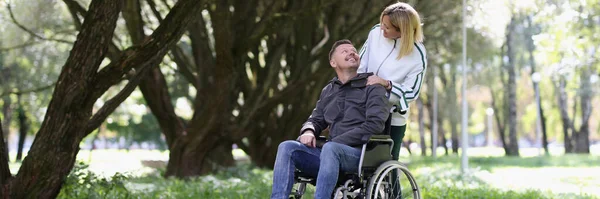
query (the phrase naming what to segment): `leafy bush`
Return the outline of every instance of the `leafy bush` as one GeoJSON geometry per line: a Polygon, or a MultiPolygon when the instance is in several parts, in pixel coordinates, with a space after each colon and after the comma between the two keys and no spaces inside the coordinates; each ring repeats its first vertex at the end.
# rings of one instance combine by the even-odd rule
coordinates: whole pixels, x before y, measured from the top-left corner
{"type": "Polygon", "coordinates": [[[126,188],[125,183],[128,179],[128,177],[118,173],[110,178],[102,177],[88,170],[88,165],[82,162],[78,162],[74,167],[70,174],[66,179],[66,181],[58,197],[59,198],[129,198],[130,194],[126,188]]]}
{"type": "MultiPolygon", "coordinates": [[[[87,170],[87,165],[79,162],[75,167],[67,179],[58,198],[126,198],[204,198],[217,199],[268,198],[271,190],[272,171],[258,168],[248,164],[243,164],[236,167],[223,169],[215,174],[183,180],[174,178],[162,178],[163,171],[157,171],[149,175],[141,177],[136,177],[117,174],[110,178],[105,178],[87,170]]],[[[520,190],[500,189],[492,187],[476,175],[462,175],[458,169],[458,164],[456,158],[441,158],[437,160],[414,158],[409,166],[415,175],[422,191],[423,198],[511,198],[539,199],[548,198],[599,198],[596,196],[570,193],[566,194],[558,194],[547,191],[531,190],[520,190]]],[[[491,160],[481,159],[472,165],[471,173],[487,172],[488,164],[497,164],[503,161],[495,158],[491,160]]],[[[313,198],[314,187],[309,186],[305,198],[313,198]]],[[[538,160],[533,159],[520,163],[525,165],[538,164],[538,160]]],[[[552,159],[548,161],[544,160],[545,164],[555,165],[562,161],[552,159]]],[[[508,164],[518,164],[512,162],[508,164]]]]}

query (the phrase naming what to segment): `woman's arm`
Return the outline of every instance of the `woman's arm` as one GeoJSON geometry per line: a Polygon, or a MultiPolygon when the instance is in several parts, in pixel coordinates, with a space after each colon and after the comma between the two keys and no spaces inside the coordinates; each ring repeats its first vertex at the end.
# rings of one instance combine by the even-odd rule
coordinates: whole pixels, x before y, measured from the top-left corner
{"type": "Polygon", "coordinates": [[[396,82],[390,81],[391,85],[390,103],[397,105],[398,110],[403,111],[408,110],[409,106],[409,103],[417,99],[420,92],[421,87],[424,77],[425,69],[422,63],[420,66],[416,65],[402,82],[396,82]]]}

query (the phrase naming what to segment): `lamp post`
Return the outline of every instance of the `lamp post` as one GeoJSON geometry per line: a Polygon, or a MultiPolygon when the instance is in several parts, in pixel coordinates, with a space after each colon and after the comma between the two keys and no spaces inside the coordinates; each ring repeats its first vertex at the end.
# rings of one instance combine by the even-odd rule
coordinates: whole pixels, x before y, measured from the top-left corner
{"type": "Polygon", "coordinates": [[[467,62],[466,57],[467,51],[466,47],[467,41],[466,42],[467,37],[466,24],[466,17],[467,9],[466,0],[462,0],[462,31],[463,35],[462,54],[462,60],[463,64],[462,73],[462,124],[461,128],[462,132],[461,146],[462,150],[461,157],[461,171],[464,175],[468,168],[468,158],[467,154],[468,142],[468,136],[467,132],[468,124],[468,111],[466,91],[467,83],[467,62]]]}
{"type": "Polygon", "coordinates": [[[541,156],[543,154],[542,141],[541,130],[542,132],[541,125],[541,114],[540,110],[541,110],[540,98],[539,87],[538,83],[539,83],[541,79],[541,75],[537,72],[532,73],[532,79],[535,93],[536,109],[536,115],[537,113],[536,122],[536,147],[538,147],[538,154],[541,156]]]}
{"type": "Polygon", "coordinates": [[[492,141],[493,129],[492,117],[494,113],[494,112],[493,108],[488,108],[486,109],[487,121],[487,125],[488,129],[487,134],[486,146],[489,147],[493,146],[492,145],[492,141]]]}

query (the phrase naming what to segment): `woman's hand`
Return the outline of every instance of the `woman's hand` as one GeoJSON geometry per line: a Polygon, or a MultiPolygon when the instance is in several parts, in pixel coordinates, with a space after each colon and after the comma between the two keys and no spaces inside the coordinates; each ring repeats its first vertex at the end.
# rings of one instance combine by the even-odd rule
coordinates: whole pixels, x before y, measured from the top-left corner
{"type": "Polygon", "coordinates": [[[379,84],[387,88],[389,85],[388,86],[388,81],[375,75],[371,75],[373,76],[369,76],[367,81],[367,85],[374,85],[379,84]]]}

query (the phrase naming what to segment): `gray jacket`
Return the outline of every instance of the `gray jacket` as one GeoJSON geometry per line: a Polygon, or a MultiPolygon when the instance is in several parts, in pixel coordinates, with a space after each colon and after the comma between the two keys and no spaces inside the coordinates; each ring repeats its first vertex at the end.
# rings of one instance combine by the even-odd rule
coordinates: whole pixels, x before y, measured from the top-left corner
{"type": "Polygon", "coordinates": [[[301,133],[311,128],[315,132],[315,136],[319,136],[323,130],[329,127],[329,140],[335,142],[355,147],[366,143],[373,134],[380,134],[384,129],[385,122],[389,115],[388,97],[386,97],[387,92],[383,86],[378,85],[370,86],[366,86],[368,76],[372,75],[372,73],[361,73],[344,84],[339,81],[337,77],[331,80],[329,84],[322,90],[321,94],[316,106],[308,120],[302,126],[301,133]]]}

